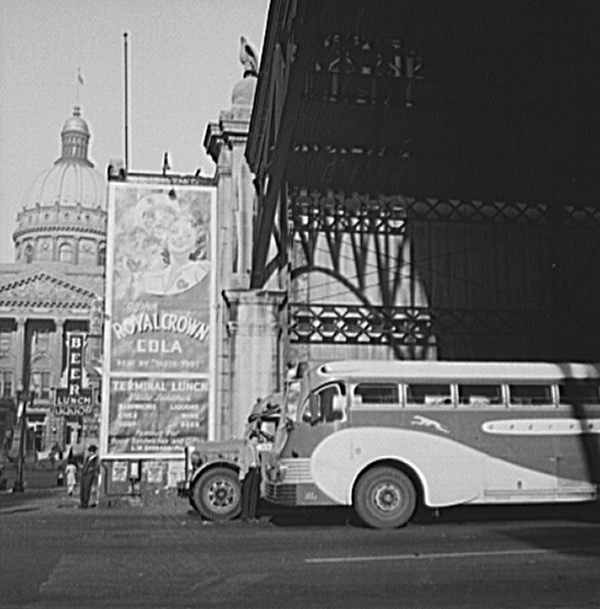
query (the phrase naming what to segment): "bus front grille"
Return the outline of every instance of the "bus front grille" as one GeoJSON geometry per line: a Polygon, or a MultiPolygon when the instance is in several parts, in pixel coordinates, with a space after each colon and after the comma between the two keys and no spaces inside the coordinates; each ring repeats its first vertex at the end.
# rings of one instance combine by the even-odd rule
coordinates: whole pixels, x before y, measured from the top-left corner
{"type": "Polygon", "coordinates": [[[291,506],[297,505],[297,487],[293,484],[284,484],[267,482],[265,490],[266,492],[266,499],[274,503],[291,506]]]}
{"type": "Polygon", "coordinates": [[[281,468],[285,473],[283,481],[287,484],[309,484],[313,483],[310,458],[286,458],[281,460],[281,468]]]}

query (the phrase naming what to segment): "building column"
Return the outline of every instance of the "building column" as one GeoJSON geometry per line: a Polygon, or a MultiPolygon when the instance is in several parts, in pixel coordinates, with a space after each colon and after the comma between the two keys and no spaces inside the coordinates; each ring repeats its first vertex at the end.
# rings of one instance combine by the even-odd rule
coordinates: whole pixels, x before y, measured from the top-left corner
{"type": "Polygon", "coordinates": [[[57,319],[55,322],[56,330],[54,334],[51,349],[51,353],[56,354],[53,373],[54,381],[54,387],[59,387],[62,373],[62,367],[64,343],[64,333],[65,319],[57,319]]]}
{"type": "MultiPolygon", "coordinates": [[[[62,366],[63,349],[62,344],[65,319],[55,319],[55,331],[52,337],[52,342],[50,346],[50,351],[54,356],[52,375],[53,385],[53,393],[54,403],[56,403],[56,390],[60,385],[62,366]]],[[[49,442],[46,447],[51,446],[56,442],[64,451],[65,445],[65,417],[55,415],[54,406],[49,409],[48,424],[49,442]]]]}
{"type": "Polygon", "coordinates": [[[25,318],[17,318],[17,328],[15,344],[15,378],[16,390],[25,389],[23,376],[24,370],[23,365],[24,361],[25,343],[25,335],[26,337],[25,327],[27,322],[25,318]]]}
{"type": "Polygon", "coordinates": [[[83,238],[79,237],[73,240],[74,245],[73,246],[73,261],[72,261],[74,265],[79,265],[80,251],[82,239],[83,238]]]}
{"type": "Polygon", "coordinates": [[[228,412],[221,430],[217,429],[216,437],[223,439],[227,438],[242,437],[247,418],[256,400],[280,389],[282,384],[283,368],[280,340],[282,332],[282,306],[286,296],[284,292],[260,290],[227,290],[225,297],[229,312],[229,319],[227,329],[231,343],[231,388],[229,405],[221,404],[228,412]]]}

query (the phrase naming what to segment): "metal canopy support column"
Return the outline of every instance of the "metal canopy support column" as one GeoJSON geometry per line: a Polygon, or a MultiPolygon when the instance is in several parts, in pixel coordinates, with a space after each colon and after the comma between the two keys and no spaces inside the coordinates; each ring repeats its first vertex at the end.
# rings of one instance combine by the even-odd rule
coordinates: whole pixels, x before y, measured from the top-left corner
{"type": "MultiPolygon", "coordinates": [[[[268,275],[266,271],[268,254],[271,242],[271,237],[275,215],[281,191],[284,185],[286,167],[299,112],[299,108],[304,96],[304,79],[309,63],[309,54],[296,47],[288,56],[288,61],[294,63],[293,70],[291,65],[286,66],[288,73],[292,74],[280,115],[286,118],[281,123],[273,147],[270,151],[266,166],[259,167],[257,179],[259,202],[255,228],[255,234],[252,260],[251,289],[263,287],[268,275]]],[[[314,33],[304,32],[303,41],[308,39],[308,43],[302,49],[311,49],[314,33]]],[[[303,21],[302,10],[306,8],[302,3],[295,18],[301,25],[303,21]]]]}

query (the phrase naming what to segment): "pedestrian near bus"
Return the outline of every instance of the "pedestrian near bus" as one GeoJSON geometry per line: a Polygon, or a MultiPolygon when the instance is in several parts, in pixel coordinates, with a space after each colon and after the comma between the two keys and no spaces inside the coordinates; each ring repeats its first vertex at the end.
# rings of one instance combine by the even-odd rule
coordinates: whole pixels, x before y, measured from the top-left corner
{"type": "Polygon", "coordinates": [[[69,497],[73,495],[75,486],[77,481],[77,464],[73,455],[72,449],[70,450],[67,458],[67,463],[65,468],[66,482],[69,497]]]}
{"type": "Polygon", "coordinates": [[[80,485],[80,508],[88,508],[89,504],[92,487],[96,481],[99,471],[99,461],[97,451],[97,447],[94,445],[90,445],[88,449],[88,453],[84,461],[81,474],[80,485]]]}
{"type": "Polygon", "coordinates": [[[244,444],[240,457],[240,470],[239,477],[242,482],[242,508],[241,519],[245,522],[257,522],[256,515],[259,494],[260,476],[258,449],[258,433],[252,430],[244,444]]]}

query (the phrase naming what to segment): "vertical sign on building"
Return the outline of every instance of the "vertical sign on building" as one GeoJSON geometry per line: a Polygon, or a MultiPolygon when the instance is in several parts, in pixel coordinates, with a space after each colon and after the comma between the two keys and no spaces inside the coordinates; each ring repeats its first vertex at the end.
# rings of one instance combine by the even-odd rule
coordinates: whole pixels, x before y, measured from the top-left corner
{"type": "Polygon", "coordinates": [[[83,388],[83,369],[84,351],[86,344],[86,335],[78,332],[69,332],[67,338],[66,387],[56,388],[56,401],[54,412],[56,416],[75,415],[81,416],[93,414],[93,391],[89,388],[83,388]]]}
{"type": "Polygon", "coordinates": [[[213,341],[211,329],[215,322],[212,224],[214,216],[215,188],[172,182],[166,184],[129,180],[110,183],[107,261],[107,293],[103,384],[102,439],[103,455],[108,458],[181,457],[184,447],[208,438],[209,414],[212,410],[213,341]]]}
{"type": "Polygon", "coordinates": [[[82,387],[83,357],[84,337],[81,333],[70,333],[68,337],[67,380],[67,385],[69,396],[76,396],[80,394],[82,387]]]}

